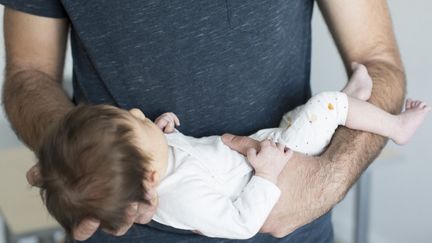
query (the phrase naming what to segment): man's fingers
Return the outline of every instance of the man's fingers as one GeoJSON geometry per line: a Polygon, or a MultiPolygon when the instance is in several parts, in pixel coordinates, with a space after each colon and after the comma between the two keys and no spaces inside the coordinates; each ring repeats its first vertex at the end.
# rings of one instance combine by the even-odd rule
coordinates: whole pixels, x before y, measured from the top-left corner
{"type": "Polygon", "coordinates": [[[39,187],[41,184],[42,176],[41,178],[39,163],[35,164],[37,165],[32,166],[26,174],[26,176],[27,180],[30,185],[39,187]]]}
{"type": "Polygon", "coordinates": [[[110,231],[103,228],[101,229],[105,232],[112,235],[117,236],[121,236],[127,233],[127,232],[133,225],[133,223],[129,224],[127,224],[121,227],[115,231],[110,231]]]}
{"type": "Polygon", "coordinates": [[[144,224],[146,224],[151,221],[152,218],[157,208],[157,203],[156,203],[153,205],[149,205],[142,203],[140,203],[138,208],[139,216],[135,219],[135,223],[144,224]]]}
{"type": "Polygon", "coordinates": [[[139,206],[137,202],[134,202],[133,204],[132,202],[126,211],[126,224],[120,228],[115,232],[112,232],[113,234],[117,236],[121,236],[125,234],[132,226],[138,216],[139,216],[138,211],[138,206],[139,206]]]}
{"type": "Polygon", "coordinates": [[[149,189],[146,193],[145,195],[144,195],[147,200],[151,201],[155,198],[157,197],[157,191],[154,189],[149,189]]]}
{"type": "Polygon", "coordinates": [[[246,156],[249,148],[253,148],[257,151],[259,151],[260,145],[261,144],[257,141],[248,137],[242,136],[237,136],[230,134],[223,134],[221,138],[224,144],[231,148],[231,149],[236,151],[246,156]]]}
{"type": "Polygon", "coordinates": [[[126,224],[121,227],[115,231],[105,231],[113,235],[117,236],[121,236],[125,234],[132,226],[138,216],[138,203],[136,202],[134,202],[130,204],[130,205],[126,210],[126,224]]]}
{"type": "Polygon", "coordinates": [[[127,233],[127,232],[133,225],[133,223],[123,226],[120,228],[115,232],[107,232],[110,233],[116,236],[121,236],[127,233]]]}
{"type": "Polygon", "coordinates": [[[257,151],[253,148],[249,148],[247,151],[247,157],[249,161],[250,162],[256,161],[255,160],[257,155],[257,151]]]}
{"type": "Polygon", "coordinates": [[[74,228],[72,233],[75,240],[82,241],[86,240],[92,236],[96,231],[100,225],[100,221],[96,219],[91,218],[87,218],[83,220],[82,220],[80,224],[75,228],[74,228]]]}
{"type": "Polygon", "coordinates": [[[262,140],[260,144],[262,148],[263,147],[267,147],[274,146],[275,148],[276,144],[271,138],[267,138],[267,139],[262,140]]]}
{"type": "Polygon", "coordinates": [[[138,206],[139,206],[137,202],[132,202],[134,203],[131,203],[129,207],[128,207],[126,211],[127,221],[129,222],[133,222],[138,213],[138,206]]]}
{"type": "Polygon", "coordinates": [[[145,213],[141,214],[140,215],[135,221],[135,223],[140,224],[146,224],[150,222],[153,216],[153,212],[143,212],[145,213]]]}

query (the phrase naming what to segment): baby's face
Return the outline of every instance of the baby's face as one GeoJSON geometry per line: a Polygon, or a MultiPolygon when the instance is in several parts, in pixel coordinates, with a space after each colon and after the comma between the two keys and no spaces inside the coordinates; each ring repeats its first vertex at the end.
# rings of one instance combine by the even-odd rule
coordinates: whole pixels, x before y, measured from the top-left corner
{"type": "Polygon", "coordinates": [[[133,109],[128,112],[131,116],[132,123],[135,127],[136,136],[138,139],[138,146],[142,149],[145,154],[148,154],[151,159],[150,164],[150,170],[152,170],[149,179],[144,183],[150,183],[146,186],[154,187],[158,185],[160,180],[164,177],[166,172],[168,159],[168,147],[167,142],[165,136],[159,127],[154,124],[150,119],[146,118],[144,114],[140,110],[136,109],[133,109]]]}

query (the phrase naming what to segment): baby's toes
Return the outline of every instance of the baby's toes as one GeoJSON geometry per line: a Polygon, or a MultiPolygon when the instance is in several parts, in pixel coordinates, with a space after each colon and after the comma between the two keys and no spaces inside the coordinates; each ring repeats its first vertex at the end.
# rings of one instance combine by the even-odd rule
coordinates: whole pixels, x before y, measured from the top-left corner
{"type": "Polygon", "coordinates": [[[412,100],[409,98],[408,98],[405,103],[405,108],[406,110],[411,109],[412,100]]]}
{"type": "Polygon", "coordinates": [[[421,101],[419,105],[419,108],[423,109],[428,105],[426,103],[421,101]]]}

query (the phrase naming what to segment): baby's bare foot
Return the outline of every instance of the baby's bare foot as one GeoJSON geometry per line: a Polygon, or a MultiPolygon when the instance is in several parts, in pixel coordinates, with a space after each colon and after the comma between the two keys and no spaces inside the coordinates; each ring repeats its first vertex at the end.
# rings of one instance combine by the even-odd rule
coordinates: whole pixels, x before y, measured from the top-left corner
{"type": "Polygon", "coordinates": [[[373,83],[371,78],[368,73],[367,69],[364,65],[356,63],[352,63],[351,67],[353,71],[352,75],[349,81],[345,87],[342,91],[351,97],[366,101],[370,98],[372,90],[373,83]]]}
{"type": "Polygon", "coordinates": [[[398,115],[399,121],[399,127],[401,128],[394,132],[394,135],[391,137],[394,142],[401,145],[408,143],[418,128],[423,122],[428,112],[432,111],[432,107],[421,101],[414,101],[410,99],[407,99],[405,107],[405,111],[398,115]]]}

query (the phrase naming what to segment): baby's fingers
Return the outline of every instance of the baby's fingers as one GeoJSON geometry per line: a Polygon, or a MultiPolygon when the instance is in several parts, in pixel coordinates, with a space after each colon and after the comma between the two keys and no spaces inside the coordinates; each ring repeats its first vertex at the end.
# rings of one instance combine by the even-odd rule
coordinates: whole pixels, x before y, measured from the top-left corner
{"type": "Polygon", "coordinates": [[[180,122],[179,119],[176,114],[171,112],[170,114],[171,114],[176,126],[180,126],[180,122]]]}
{"type": "Polygon", "coordinates": [[[164,132],[166,133],[170,133],[174,131],[174,123],[175,122],[171,121],[165,126],[164,132]]]}
{"type": "Polygon", "coordinates": [[[168,125],[169,121],[163,118],[158,118],[155,122],[156,125],[163,131],[166,126],[168,125]]]}

